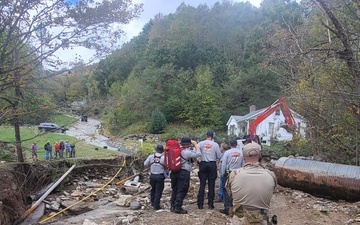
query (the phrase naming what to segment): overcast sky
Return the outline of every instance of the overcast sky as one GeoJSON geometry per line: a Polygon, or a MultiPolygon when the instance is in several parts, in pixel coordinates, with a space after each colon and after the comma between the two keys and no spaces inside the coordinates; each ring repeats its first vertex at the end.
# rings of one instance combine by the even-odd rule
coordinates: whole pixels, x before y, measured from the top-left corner
{"type": "MultiPolygon", "coordinates": [[[[145,24],[158,13],[163,13],[161,14],[166,15],[170,13],[174,13],[179,5],[184,2],[186,4],[196,7],[201,4],[206,4],[211,8],[215,2],[222,2],[222,0],[133,0],[133,3],[143,3],[143,11],[139,18],[135,19],[129,24],[123,26],[123,30],[126,32],[126,36],[123,39],[122,43],[129,41],[133,37],[139,34],[145,24]]],[[[60,57],[60,59],[70,62],[75,60],[76,54],[79,54],[86,63],[93,53],[93,52],[84,48],[77,48],[71,51],[69,50],[58,51],[56,55],[60,57]]],[[[259,7],[262,0],[233,0],[233,2],[250,2],[253,6],[259,7]]],[[[69,2],[75,2],[78,0],[69,0],[69,2]]]]}

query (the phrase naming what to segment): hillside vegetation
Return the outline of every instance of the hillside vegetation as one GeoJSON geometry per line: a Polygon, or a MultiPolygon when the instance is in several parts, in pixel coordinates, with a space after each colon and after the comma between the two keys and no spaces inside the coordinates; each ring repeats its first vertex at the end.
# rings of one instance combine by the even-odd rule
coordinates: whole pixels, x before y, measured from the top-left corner
{"type": "Polygon", "coordinates": [[[78,112],[102,117],[106,130],[115,135],[121,135],[131,132],[144,132],[161,133],[166,131],[166,124],[185,125],[193,129],[201,129],[210,128],[224,133],[225,125],[230,115],[242,115],[247,113],[250,105],[256,105],[258,109],[269,105],[280,96],[285,96],[291,107],[308,121],[307,140],[300,143],[294,142],[291,146],[305,145],[313,155],[322,155],[326,161],[354,164],[359,164],[360,128],[360,70],[358,58],[360,20],[358,16],[360,6],[357,1],[336,1],[326,2],[322,0],[306,1],[265,0],[258,9],[250,4],[227,1],[218,2],[211,7],[202,4],[197,7],[181,4],[174,13],[167,15],[158,14],[145,25],[140,34],[97,64],[79,69],[79,65],[70,71],[41,82],[43,85],[52,87],[46,97],[51,106],[68,106],[75,101],[87,100],[78,112]]]}

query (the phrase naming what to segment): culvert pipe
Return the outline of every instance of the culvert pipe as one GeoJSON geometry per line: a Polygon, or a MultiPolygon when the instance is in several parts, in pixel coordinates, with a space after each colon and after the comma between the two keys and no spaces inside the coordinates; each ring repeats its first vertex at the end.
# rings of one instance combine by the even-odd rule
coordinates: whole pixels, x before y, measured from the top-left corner
{"type": "Polygon", "coordinates": [[[278,183],[279,185],[303,191],[312,194],[332,199],[343,199],[352,202],[360,201],[360,167],[356,166],[323,162],[282,157],[276,163],[274,171],[277,177],[278,183]]]}

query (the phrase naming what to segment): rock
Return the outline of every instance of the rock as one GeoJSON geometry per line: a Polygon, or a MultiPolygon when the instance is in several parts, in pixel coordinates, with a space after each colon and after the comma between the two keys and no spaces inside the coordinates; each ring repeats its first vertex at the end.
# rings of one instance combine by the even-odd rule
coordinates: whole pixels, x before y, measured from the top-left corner
{"type": "MultiPolygon", "coordinates": [[[[93,210],[88,207],[88,206],[83,203],[78,203],[80,204],[75,205],[68,209],[68,213],[69,212],[74,215],[77,215],[93,210]]],[[[77,202],[73,200],[69,200],[71,201],[64,201],[60,204],[64,207],[68,207],[73,204],[77,202]]]]}
{"type": "Polygon", "coordinates": [[[130,204],[130,209],[135,210],[137,210],[141,208],[141,204],[137,201],[132,201],[130,204]]]}
{"type": "Polygon", "coordinates": [[[52,201],[54,202],[51,202],[50,208],[53,210],[58,211],[59,211],[60,207],[60,203],[56,201],[52,201]]]}
{"type": "Polygon", "coordinates": [[[137,217],[133,216],[134,215],[129,215],[127,218],[130,224],[131,223],[135,221],[137,221],[137,217]]]}
{"type": "Polygon", "coordinates": [[[85,219],[82,225],[98,225],[98,224],[88,219],[85,219]]]}
{"type": "Polygon", "coordinates": [[[79,191],[76,190],[72,192],[71,195],[71,196],[76,197],[82,196],[83,193],[79,191]]]}
{"type": "Polygon", "coordinates": [[[118,200],[115,201],[115,204],[119,206],[129,206],[131,199],[132,201],[132,196],[130,195],[120,195],[118,200]]]}

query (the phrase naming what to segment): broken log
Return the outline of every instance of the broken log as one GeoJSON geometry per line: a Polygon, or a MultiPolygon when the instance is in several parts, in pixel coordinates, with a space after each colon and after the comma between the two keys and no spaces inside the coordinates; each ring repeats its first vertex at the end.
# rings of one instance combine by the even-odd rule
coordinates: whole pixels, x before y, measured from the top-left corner
{"type": "Polygon", "coordinates": [[[360,167],[356,166],[323,162],[282,157],[276,163],[274,171],[277,177],[278,183],[279,185],[299,190],[315,195],[332,199],[340,199],[355,202],[360,200],[360,167]]]}
{"type": "Polygon", "coordinates": [[[25,212],[21,217],[14,222],[14,225],[21,223],[27,216],[37,208],[40,204],[61,182],[75,167],[75,165],[74,165],[70,168],[69,168],[67,172],[62,175],[62,177],[61,177],[57,180],[55,184],[54,184],[42,195],[40,199],[39,199],[27,210],[25,212]]]}

